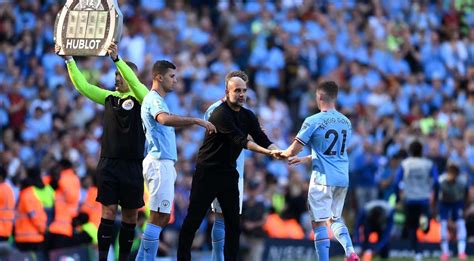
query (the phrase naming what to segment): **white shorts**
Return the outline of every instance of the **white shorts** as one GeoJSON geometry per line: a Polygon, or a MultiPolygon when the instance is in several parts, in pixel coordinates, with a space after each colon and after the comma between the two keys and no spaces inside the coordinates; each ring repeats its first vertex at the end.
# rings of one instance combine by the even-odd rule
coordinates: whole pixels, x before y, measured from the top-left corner
{"type": "Polygon", "coordinates": [[[312,221],[320,222],[329,220],[330,218],[334,220],[339,219],[341,216],[347,191],[347,187],[340,187],[321,185],[316,183],[316,175],[312,174],[308,194],[308,206],[312,221]]]}
{"type": "MultiPolygon", "coordinates": [[[[239,205],[240,209],[239,213],[242,214],[243,197],[244,185],[244,178],[240,176],[238,181],[239,197],[239,205]]],[[[217,198],[212,202],[211,207],[213,212],[222,214],[222,210],[218,201],[217,198]]]]}
{"type": "Polygon", "coordinates": [[[147,155],[143,161],[143,175],[145,183],[147,186],[149,194],[149,206],[150,210],[157,212],[170,214],[174,197],[174,188],[177,175],[174,165],[174,161],[170,160],[164,160],[156,159],[147,155]]]}

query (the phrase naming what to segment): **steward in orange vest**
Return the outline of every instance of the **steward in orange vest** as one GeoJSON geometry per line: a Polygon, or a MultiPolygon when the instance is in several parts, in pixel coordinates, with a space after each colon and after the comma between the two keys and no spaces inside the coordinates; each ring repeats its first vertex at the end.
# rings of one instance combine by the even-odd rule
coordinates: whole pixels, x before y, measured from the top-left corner
{"type": "Polygon", "coordinates": [[[296,219],[289,218],[285,220],[281,218],[279,214],[273,213],[268,216],[263,228],[267,233],[270,238],[298,239],[304,239],[304,232],[302,228],[299,224],[296,219]]]}
{"type": "Polygon", "coordinates": [[[45,239],[44,237],[46,229],[47,216],[43,206],[38,196],[35,191],[35,188],[42,188],[44,185],[41,180],[39,168],[27,170],[28,177],[23,180],[16,210],[15,231],[14,238],[17,248],[21,251],[36,251],[40,250],[45,239]]]}
{"type": "Polygon", "coordinates": [[[11,187],[6,181],[6,172],[4,168],[0,168],[0,242],[4,241],[8,241],[9,237],[12,235],[13,227],[15,212],[15,202],[14,195],[13,191],[11,187]]]}
{"type": "Polygon", "coordinates": [[[74,217],[76,217],[78,213],[80,194],[80,181],[72,168],[71,162],[65,159],[64,159],[59,162],[57,170],[60,173],[52,173],[51,185],[55,190],[54,213],[54,217],[53,221],[49,227],[50,239],[49,237],[48,248],[50,249],[63,248],[72,245],[73,227],[72,221],[74,217]]]}
{"type": "Polygon", "coordinates": [[[88,215],[88,222],[93,223],[97,228],[100,225],[102,208],[101,203],[96,201],[98,190],[97,186],[96,173],[92,173],[84,177],[84,181],[88,186],[85,198],[80,207],[80,211],[88,215]]]}
{"type": "Polygon", "coordinates": [[[101,219],[101,214],[102,208],[100,203],[96,201],[97,193],[97,188],[94,184],[93,186],[89,187],[87,191],[86,197],[80,209],[80,211],[88,215],[89,222],[93,223],[94,225],[98,227],[100,223],[101,219]]]}

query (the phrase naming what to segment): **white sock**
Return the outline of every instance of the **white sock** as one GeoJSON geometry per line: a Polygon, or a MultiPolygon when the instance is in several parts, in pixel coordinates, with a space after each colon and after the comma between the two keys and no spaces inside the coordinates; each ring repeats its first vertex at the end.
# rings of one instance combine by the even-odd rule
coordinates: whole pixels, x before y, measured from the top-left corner
{"type": "Polygon", "coordinates": [[[458,254],[461,253],[465,253],[466,245],[466,235],[467,237],[466,227],[464,219],[459,219],[456,221],[457,231],[458,249],[458,254]]]}
{"type": "Polygon", "coordinates": [[[440,224],[441,230],[441,250],[443,254],[449,254],[449,245],[448,230],[447,225],[448,227],[448,221],[446,220],[441,220],[440,224]]]}

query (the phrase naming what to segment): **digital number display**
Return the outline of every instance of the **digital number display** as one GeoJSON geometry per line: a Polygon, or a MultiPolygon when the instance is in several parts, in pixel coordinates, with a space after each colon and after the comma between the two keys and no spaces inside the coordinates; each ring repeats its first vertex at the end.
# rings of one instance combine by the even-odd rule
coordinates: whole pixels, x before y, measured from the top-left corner
{"type": "Polygon", "coordinates": [[[107,23],[108,15],[108,11],[70,11],[66,30],[66,38],[79,38],[94,39],[103,38],[105,35],[107,23]]]}

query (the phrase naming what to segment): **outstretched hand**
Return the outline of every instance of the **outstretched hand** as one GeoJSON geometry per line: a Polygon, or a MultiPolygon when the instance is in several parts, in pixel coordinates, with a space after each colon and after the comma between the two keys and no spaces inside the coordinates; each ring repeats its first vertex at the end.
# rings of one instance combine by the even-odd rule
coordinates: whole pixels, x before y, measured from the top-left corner
{"type": "Polygon", "coordinates": [[[198,123],[203,127],[207,129],[206,130],[210,133],[208,134],[217,133],[216,127],[211,123],[212,122],[202,120],[198,123]]]}
{"type": "Polygon", "coordinates": [[[294,157],[292,157],[288,158],[288,165],[296,165],[300,164],[304,162],[304,159],[296,156],[294,157]]]}
{"type": "Polygon", "coordinates": [[[54,50],[56,54],[66,60],[72,59],[72,56],[70,56],[60,55],[59,53],[61,50],[61,46],[60,46],[57,44],[55,44],[55,48],[54,50]]]}

